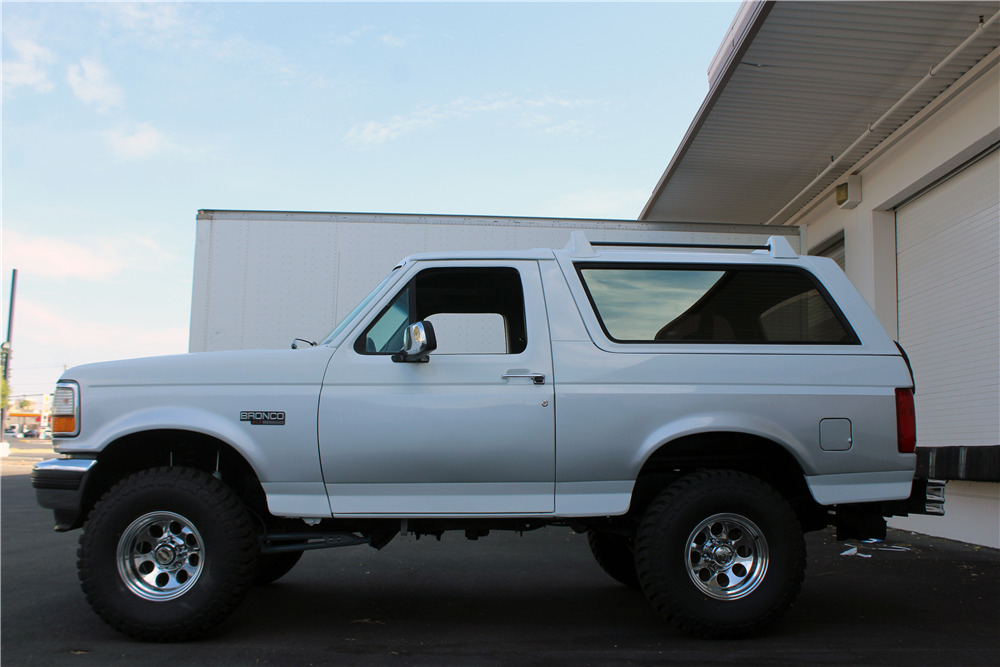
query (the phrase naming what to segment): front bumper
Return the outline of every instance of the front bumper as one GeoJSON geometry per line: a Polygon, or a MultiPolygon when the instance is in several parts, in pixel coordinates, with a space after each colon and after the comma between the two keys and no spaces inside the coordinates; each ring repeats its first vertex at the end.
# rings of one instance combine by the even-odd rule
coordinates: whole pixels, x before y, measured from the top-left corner
{"type": "Polygon", "coordinates": [[[55,518],[55,530],[61,532],[82,526],[84,493],[87,481],[97,463],[96,459],[76,459],[51,459],[35,464],[31,474],[31,483],[36,492],[36,498],[40,506],[53,510],[55,518]]]}

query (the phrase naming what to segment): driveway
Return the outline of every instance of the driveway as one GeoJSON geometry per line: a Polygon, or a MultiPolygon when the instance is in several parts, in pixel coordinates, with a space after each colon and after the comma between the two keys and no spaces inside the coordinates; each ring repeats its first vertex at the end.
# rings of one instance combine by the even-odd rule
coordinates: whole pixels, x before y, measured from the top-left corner
{"type": "Polygon", "coordinates": [[[357,547],[311,552],[282,581],[254,591],[221,632],[208,639],[185,644],[152,645],[135,642],[107,628],[87,606],[74,572],[78,533],[54,534],[50,512],[36,506],[29,479],[31,455],[12,457],[4,458],[2,485],[2,620],[0,658],[4,666],[209,665],[616,665],[628,664],[771,665],[835,664],[894,665],[937,664],[1000,665],[1000,551],[892,530],[889,543],[837,543],[829,531],[808,535],[809,563],[803,592],[787,617],[762,638],[738,641],[706,641],[689,638],[659,621],[641,594],[615,583],[594,564],[584,537],[563,529],[545,529],[523,535],[494,533],[475,542],[447,533],[443,540],[398,538],[381,551],[357,547]]]}

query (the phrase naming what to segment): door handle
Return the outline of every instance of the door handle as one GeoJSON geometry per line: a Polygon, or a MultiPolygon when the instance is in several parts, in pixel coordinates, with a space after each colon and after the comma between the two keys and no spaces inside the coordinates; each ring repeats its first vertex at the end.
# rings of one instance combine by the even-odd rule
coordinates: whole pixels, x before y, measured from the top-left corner
{"type": "Polygon", "coordinates": [[[545,375],[541,373],[525,373],[521,374],[517,373],[512,373],[508,374],[504,374],[500,377],[503,379],[520,378],[530,378],[534,384],[541,385],[545,383],[545,375]]]}

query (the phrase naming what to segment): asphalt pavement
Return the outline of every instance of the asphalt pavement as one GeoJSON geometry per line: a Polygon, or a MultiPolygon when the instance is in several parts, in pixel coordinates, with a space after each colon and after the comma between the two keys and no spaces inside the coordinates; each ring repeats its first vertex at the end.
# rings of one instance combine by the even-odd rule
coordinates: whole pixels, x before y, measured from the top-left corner
{"type": "Polygon", "coordinates": [[[128,639],[103,624],[86,603],[74,571],[79,532],[53,533],[51,513],[37,506],[29,482],[30,464],[50,454],[17,442],[3,460],[0,589],[0,661],[4,666],[209,665],[604,665],[657,664],[720,665],[743,664],[1000,665],[1000,551],[893,530],[887,543],[836,542],[829,531],[808,535],[809,562],[803,590],[791,612],[766,635],[745,641],[708,641],[689,638],[659,620],[641,594],[614,582],[594,564],[584,536],[562,529],[544,529],[523,535],[494,533],[475,542],[447,533],[442,540],[398,538],[380,552],[361,546],[311,552],[281,581],[253,591],[235,615],[213,637],[185,644],[145,644],[128,639]]]}

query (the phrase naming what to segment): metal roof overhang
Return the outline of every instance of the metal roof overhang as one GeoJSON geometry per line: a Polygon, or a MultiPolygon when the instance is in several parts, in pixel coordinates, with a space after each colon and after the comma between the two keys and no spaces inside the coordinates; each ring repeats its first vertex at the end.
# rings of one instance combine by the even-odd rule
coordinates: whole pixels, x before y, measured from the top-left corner
{"type": "Polygon", "coordinates": [[[730,32],[732,42],[719,48],[723,58],[706,99],[638,219],[767,224],[785,224],[834,184],[868,154],[984,59],[995,58],[1000,40],[999,2],[745,2],[730,32]]]}

